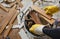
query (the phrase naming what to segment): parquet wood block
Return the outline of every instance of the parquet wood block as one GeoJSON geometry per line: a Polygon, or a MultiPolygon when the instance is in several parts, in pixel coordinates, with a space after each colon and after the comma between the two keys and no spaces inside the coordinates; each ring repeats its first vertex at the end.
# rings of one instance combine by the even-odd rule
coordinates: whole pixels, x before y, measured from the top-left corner
{"type": "Polygon", "coordinates": [[[17,5],[13,6],[7,14],[7,15],[3,21],[1,23],[2,25],[0,29],[0,35],[2,33],[6,26],[9,22],[15,13],[16,11],[15,10],[16,6],[17,5]]]}

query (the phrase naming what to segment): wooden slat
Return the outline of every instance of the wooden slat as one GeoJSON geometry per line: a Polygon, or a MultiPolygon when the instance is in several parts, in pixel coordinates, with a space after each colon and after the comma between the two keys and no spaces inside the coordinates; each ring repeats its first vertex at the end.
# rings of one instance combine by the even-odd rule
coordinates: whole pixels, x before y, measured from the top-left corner
{"type": "Polygon", "coordinates": [[[4,15],[0,14],[0,23],[3,19],[3,16],[4,15]]]}
{"type": "MultiPolygon", "coordinates": [[[[18,29],[11,29],[11,32],[10,30],[8,37],[9,35],[10,39],[21,39],[21,36],[17,33],[21,30],[17,28],[18,29]]],[[[1,36],[0,34],[0,39],[4,39],[2,34],[1,36]]],[[[6,39],[6,38],[5,37],[5,39],[6,39]]]]}
{"type": "Polygon", "coordinates": [[[23,6],[21,2],[18,2],[19,5],[22,9],[23,6]]]}
{"type": "Polygon", "coordinates": [[[14,21],[18,14],[16,10],[16,12],[14,16],[13,16],[9,23],[9,24],[13,24],[14,21]]]}
{"type": "Polygon", "coordinates": [[[2,1],[6,1],[8,0],[4,0],[2,1]]]}
{"type": "Polygon", "coordinates": [[[40,8],[40,7],[33,5],[32,4],[31,8],[36,11],[40,14],[49,19],[51,19],[51,17],[47,15],[46,15],[45,11],[40,8]]]}
{"type": "Polygon", "coordinates": [[[16,1],[21,8],[24,6],[22,5],[21,0],[16,0],[16,1]]]}
{"type": "Polygon", "coordinates": [[[38,0],[32,0],[33,2],[33,3],[37,1],[38,0]]]}
{"type": "MultiPolygon", "coordinates": [[[[6,38],[8,34],[12,27],[13,26],[8,26],[8,28],[4,33],[4,38],[6,38]]],[[[18,14],[16,10],[16,14],[14,15],[9,23],[9,25],[13,24],[14,21],[18,14]]]]}
{"type": "Polygon", "coordinates": [[[1,7],[4,11],[8,12],[9,10],[5,7],[3,5],[2,6],[0,2],[0,9],[1,7]]]}
{"type": "Polygon", "coordinates": [[[10,33],[9,34],[10,39],[21,39],[20,35],[17,33],[21,30],[19,29],[11,29],[10,33]]]}
{"type": "Polygon", "coordinates": [[[14,24],[10,24],[9,26],[8,24],[8,28],[4,33],[4,38],[6,38],[10,31],[13,25],[14,24]]]}
{"type": "Polygon", "coordinates": [[[47,21],[48,23],[52,24],[56,21],[53,19],[50,20],[45,17],[41,15],[38,15],[47,21]]]}
{"type": "Polygon", "coordinates": [[[0,28],[2,26],[6,17],[8,17],[8,13],[7,12],[0,8],[0,28]]]}
{"type": "Polygon", "coordinates": [[[9,2],[11,2],[9,3],[16,1],[14,0],[15,1],[10,0],[6,0],[9,2]]]}
{"type": "Polygon", "coordinates": [[[30,15],[35,23],[37,24],[41,24],[41,22],[37,15],[36,16],[35,12],[31,12],[30,15]]]}
{"type": "Polygon", "coordinates": [[[2,33],[6,26],[9,22],[12,17],[15,13],[16,11],[15,12],[16,5],[12,7],[9,12],[8,17],[5,18],[7,19],[5,19],[3,24],[1,28],[0,29],[0,35],[2,33]]]}
{"type": "Polygon", "coordinates": [[[16,4],[16,0],[15,2],[9,4],[11,7],[16,4]]]}

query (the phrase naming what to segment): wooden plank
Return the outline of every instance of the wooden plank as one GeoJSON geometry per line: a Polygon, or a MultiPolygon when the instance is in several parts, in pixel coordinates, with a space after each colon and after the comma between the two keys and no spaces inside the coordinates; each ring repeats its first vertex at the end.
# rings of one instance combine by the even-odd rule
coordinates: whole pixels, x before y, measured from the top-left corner
{"type": "Polygon", "coordinates": [[[4,24],[2,23],[7,16],[8,13],[3,10],[0,8],[0,27],[4,24]]]}
{"type": "Polygon", "coordinates": [[[45,17],[41,15],[38,15],[47,21],[48,23],[52,24],[56,21],[53,19],[50,20],[45,17]]]}
{"type": "MultiPolygon", "coordinates": [[[[4,38],[6,38],[8,34],[12,27],[13,26],[8,26],[8,28],[4,33],[4,38]]],[[[18,14],[16,10],[16,14],[14,15],[9,23],[9,25],[13,24],[14,21],[18,14]]]]}
{"type": "Polygon", "coordinates": [[[39,18],[38,17],[35,12],[31,12],[30,15],[31,16],[33,21],[37,24],[41,24],[41,22],[39,18]]]}
{"type": "Polygon", "coordinates": [[[40,14],[49,19],[51,19],[51,17],[47,15],[46,15],[45,11],[40,8],[40,7],[33,5],[32,4],[31,8],[36,11],[40,14]]]}
{"type": "Polygon", "coordinates": [[[17,25],[18,23],[17,16],[13,23],[13,25],[17,25]]]}
{"type": "Polygon", "coordinates": [[[16,0],[15,2],[9,4],[11,7],[16,4],[16,0]]]}
{"type": "MultiPolygon", "coordinates": [[[[10,31],[8,36],[9,36],[10,39],[21,39],[20,35],[17,33],[21,30],[17,28],[18,29],[11,29],[11,31],[10,31]]],[[[0,34],[0,39],[4,39],[2,34],[1,36],[0,34]]],[[[5,37],[5,39],[6,39],[6,38],[5,37]]]]}
{"type": "Polygon", "coordinates": [[[3,5],[2,6],[0,2],[0,9],[1,7],[4,11],[8,12],[9,10],[5,7],[3,5]]]}
{"type": "Polygon", "coordinates": [[[33,3],[37,1],[38,0],[32,0],[33,2],[33,3]]]}
{"type": "Polygon", "coordinates": [[[16,1],[21,8],[24,6],[22,5],[21,0],[16,0],[16,1]]]}
{"type": "Polygon", "coordinates": [[[2,33],[6,26],[9,22],[12,17],[15,13],[16,11],[15,12],[16,5],[12,7],[9,12],[8,17],[5,18],[7,19],[5,19],[3,24],[1,28],[0,29],[0,35],[2,33]]]}
{"type": "Polygon", "coordinates": [[[4,2],[8,0],[3,0],[4,2]]]}
{"type": "Polygon", "coordinates": [[[15,1],[16,0],[11,1],[13,0],[8,0],[6,1],[10,3],[15,1]]]}
{"type": "Polygon", "coordinates": [[[19,5],[22,9],[23,6],[21,2],[18,2],[19,5]]]}
{"type": "Polygon", "coordinates": [[[9,24],[13,24],[14,21],[18,14],[16,9],[16,13],[15,14],[10,21],[9,24]]]}
{"type": "Polygon", "coordinates": [[[0,23],[3,19],[3,16],[4,15],[0,14],[0,23]]]}
{"type": "Polygon", "coordinates": [[[2,9],[0,7],[0,17],[1,21],[0,22],[0,26],[2,26],[6,17],[8,17],[8,13],[2,9]]]}
{"type": "Polygon", "coordinates": [[[9,26],[8,24],[8,28],[4,33],[4,38],[6,38],[10,31],[13,25],[14,24],[10,24],[9,26]]]}
{"type": "Polygon", "coordinates": [[[21,39],[21,36],[17,33],[21,30],[19,29],[11,29],[11,30],[8,36],[11,38],[9,39],[21,39]]]}

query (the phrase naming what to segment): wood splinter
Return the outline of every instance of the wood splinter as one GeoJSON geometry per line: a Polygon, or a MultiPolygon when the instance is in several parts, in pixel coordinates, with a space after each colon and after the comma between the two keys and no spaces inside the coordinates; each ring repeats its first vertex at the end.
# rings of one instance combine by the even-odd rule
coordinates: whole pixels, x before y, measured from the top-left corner
{"type": "Polygon", "coordinates": [[[45,11],[39,7],[35,5],[33,5],[30,7],[41,15],[49,19],[53,19],[51,17],[47,15],[45,11]]]}
{"type": "Polygon", "coordinates": [[[41,24],[41,22],[39,18],[35,13],[36,12],[31,12],[30,15],[31,16],[33,21],[37,24],[41,24]]]}
{"type": "Polygon", "coordinates": [[[0,2],[0,9],[1,7],[4,11],[8,12],[9,10],[5,7],[3,5],[2,6],[0,2]]]}

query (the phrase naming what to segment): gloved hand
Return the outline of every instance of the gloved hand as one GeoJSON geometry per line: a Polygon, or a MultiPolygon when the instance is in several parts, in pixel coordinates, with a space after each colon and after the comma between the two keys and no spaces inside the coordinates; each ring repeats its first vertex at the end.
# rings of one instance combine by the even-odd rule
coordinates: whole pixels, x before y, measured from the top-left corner
{"type": "Polygon", "coordinates": [[[39,35],[43,34],[43,30],[42,30],[45,26],[46,25],[35,24],[33,25],[32,26],[29,30],[31,30],[29,31],[35,34],[39,35]]]}
{"type": "Polygon", "coordinates": [[[46,14],[50,14],[51,15],[58,11],[59,11],[59,7],[52,5],[54,6],[48,6],[44,7],[44,9],[46,12],[46,14]]]}

